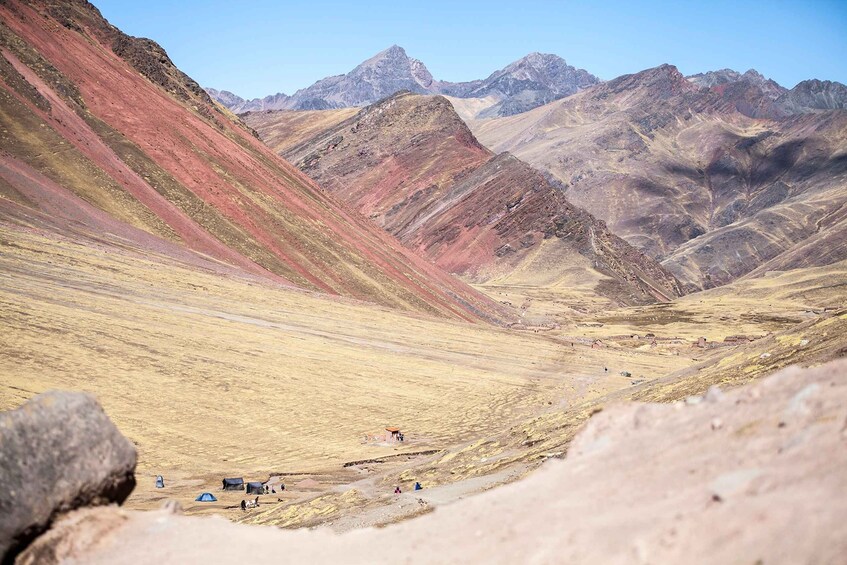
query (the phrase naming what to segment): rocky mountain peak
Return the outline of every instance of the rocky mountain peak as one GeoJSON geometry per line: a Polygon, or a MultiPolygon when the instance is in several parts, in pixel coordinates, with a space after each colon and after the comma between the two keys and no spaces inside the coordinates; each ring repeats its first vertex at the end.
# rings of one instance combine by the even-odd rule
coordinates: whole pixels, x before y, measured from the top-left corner
{"type": "Polygon", "coordinates": [[[205,89],[209,96],[228,108],[242,104],[246,101],[239,96],[226,90],[219,90],[212,88],[207,88],[205,89]]]}
{"type": "Polygon", "coordinates": [[[749,69],[740,76],[744,79],[753,81],[758,82],[765,82],[770,79],[768,79],[763,75],[754,69],[749,69]]]}
{"type": "Polygon", "coordinates": [[[627,92],[639,91],[655,99],[664,99],[687,92],[694,91],[700,88],[695,84],[693,84],[684,77],[677,67],[669,64],[662,65],[636,73],[628,75],[624,75],[606,83],[606,91],[616,94],[627,92]]]}
{"type": "Polygon", "coordinates": [[[490,83],[507,77],[508,81],[531,81],[537,83],[541,87],[550,89],[557,93],[573,93],[580,89],[600,82],[598,78],[585,71],[571,66],[562,58],[556,55],[534,52],[508,65],[503,69],[491,74],[483,84],[490,83]]]}
{"type": "Polygon", "coordinates": [[[685,78],[691,82],[702,87],[712,87],[738,81],[742,77],[741,73],[731,69],[726,68],[715,71],[710,71],[703,73],[699,73],[685,78]]]}
{"type": "Polygon", "coordinates": [[[412,79],[427,88],[433,81],[432,76],[424,64],[419,60],[409,57],[404,49],[396,44],[378,53],[355,68],[347,77],[369,74],[378,79],[384,78],[389,80],[404,79],[412,79]]]}
{"type": "Polygon", "coordinates": [[[513,115],[570,95],[601,82],[598,78],[584,70],[568,65],[564,59],[556,55],[534,52],[489,75],[485,80],[463,83],[443,84],[441,92],[461,98],[486,97],[492,96],[500,101],[481,113],[480,117],[513,115]]]}
{"type": "Polygon", "coordinates": [[[425,88],[430,88],[433,82],[433,77],[424,64],[419,59],[410,58],[409,60],[412,77],[425,88]]]}
{"type": "Polygon", "coordinates": [[[408,64],[409,58],[404,49],[397,45],[392,45],[391,47],[379,52],[356,67],[353,72],[357,69],[379,66],[403,66],[408,64]]]}
{"type": "Polygon", "coordinates": [[[838,82],[826,80],[811,79],[800,82],[792,89],[784,93],[777,101],[787,113],[799,113],[828,110],[847,109],[847,86],[838,82]]]}
{"type": "Polygon", "coordinates": [[[237,113],[256,110],[279,109],[312,110],[368,105],[402,90],[420,94],[441,94],[464,98],[492,96],[495,100],[494,104],[485,110],[486,115],[509,115],[519,113],[569,95],[602,81],[585,70],[568,65],[564,59],[556,55],[534,52],[493,73],[483,80],[455,83],[435,80],[423,62],[409,56],[401,46],[393,45],[362,62],[347,74],[325,78],[289,97],[281,94],[245,101],[225,91],[208,90],[214,98],[237,113]]]}

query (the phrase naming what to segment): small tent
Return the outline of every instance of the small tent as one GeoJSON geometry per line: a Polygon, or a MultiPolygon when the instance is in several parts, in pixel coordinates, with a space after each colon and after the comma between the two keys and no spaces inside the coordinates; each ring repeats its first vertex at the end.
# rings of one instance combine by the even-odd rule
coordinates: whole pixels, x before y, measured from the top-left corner
{"type": "Polygon", "coordinates": [[[264,494],[264,487],[263,483],[259,482],[248,482],[247,487],[246,494],[264,494]]]}
{"type": "Polygon", "coordinates": [[[198,496],[195,500],[195,501],[206,502],[213,502],[217,501],[216,497],[210,493],[206,492],[198,496]]]}
{"type": "Polygon", "coordinates": [[[222,480],[223,490],[244,490],[244,482],[243,478],[225,478],[222,480]]]}
{"type": "Polygon", "coordinates": [[[159,475],[156,478],[155,488],[164,488],[164,481],[163,476],[159,475]]]}

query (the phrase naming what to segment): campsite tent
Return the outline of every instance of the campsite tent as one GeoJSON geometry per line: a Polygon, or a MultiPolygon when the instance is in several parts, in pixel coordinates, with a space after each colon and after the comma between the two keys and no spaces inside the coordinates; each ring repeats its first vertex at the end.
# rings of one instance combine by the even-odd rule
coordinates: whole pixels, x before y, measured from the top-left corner
{"type": "Polygon", "coordinates": [[[263,483],[259,482],[248,482],[247,485],[247,489],[246,494],[264,494],[264,487],[263,483]]]}
{"type": "Polygon", "coordinates": [[[217,501],[216,497],[210,493],[206,492],[198,496],[195,500],[195,501],[206,502],[213,502],[217,501]]]}
{"type": "Polygon", "coordinates": [[[244,490],[244,482],[243,478],[224,478],[222,481],[223,486],[223,490],[244,490]]]}
{"type": "Polygon", "coordinates": [[[155,483],[156,488],[164,488],[164,481],[163,476],[159,475],[156,478],[156,485],[155,483]]]}

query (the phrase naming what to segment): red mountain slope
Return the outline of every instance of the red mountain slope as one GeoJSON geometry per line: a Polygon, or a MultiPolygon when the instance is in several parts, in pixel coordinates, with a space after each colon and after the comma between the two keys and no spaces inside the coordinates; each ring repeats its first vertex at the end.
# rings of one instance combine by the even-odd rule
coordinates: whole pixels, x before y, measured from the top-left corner
{"type": "Polygon", "coordinates": [[[227,264],[313,290],[366,300],[402,309],[467,319],[496,315],[497,305],[406,249],[388,235],[320,190],[309,178],[270,151],[243,126],[227,118],[192,80],[175,68],[160,47],[151,41],[129,37],[107,23],[93,6],[83,1],[11,2],[0,3],[0,152],[0,193],[6,200],[4,210],[17,205],[43,212],[57,192],[65,191],[120,221],[227,264]]]}
{"type": "Polygon", "coordinates": [[[244,120],[284,155],[328,190],[370,217],[408,246],[450,271],[482,282],[521,271],[537,282],[559,279],[565,271],[595,272],[600,282],[594,291],[614,301],[628,304],[670,299],[681,292],[676,280],[662,267],[610,233],[602,222],[566,201],[563,191],[534,169],[509,154],[495,155],[478,142],[445,97],[424,96],[400,93],[377,103],[346,119],[336,111],[322,120],[327,129],[317,133],[293,112],[246,114],[244,120]],[[307,131],[313,135],[298,144],[289,143],[296,131],[307,131]]]}

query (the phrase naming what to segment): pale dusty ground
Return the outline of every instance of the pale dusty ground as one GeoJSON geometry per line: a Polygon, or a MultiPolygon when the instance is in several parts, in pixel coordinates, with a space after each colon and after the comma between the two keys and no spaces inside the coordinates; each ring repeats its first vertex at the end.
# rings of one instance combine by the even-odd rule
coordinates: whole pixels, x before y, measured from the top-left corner
{"type": "MultiPolygon", "coordinates": [[[[139,447],[139,486],[127,504],[132,508],[156,508],[164,498],[176,498],[191,512],[222,512],[237,519],[242,511],[230,509],[244,498],[241,492],[223,494],[218,504],[193,503],[194,496],[209,489],[217,495],[222,476],[242,476],[247,480],[264,480],[275,473],[298,473],[296,480],[315,475],[323,487],[286,491],[285,501],[308,501],[371,472],[341,467],[344,462],[466,445],[539,414],[630,386],[630,380],[616,374],[625,368],[643,378],[654,379],[690,364],[689,358],[647,353],[594,351],[538,335],[402,315],[385,309],[298,292],[249,278],[223,277],[135,256],[131,250],[92,246],[0,226],[0,325],[0,409],[12,408],[38,392],[56,388],[93,391],[121,430],[139,447]],[[400,447],[363,443],[364,434],[380,432],[387,425],[401,426],[408,440],[400,447]],[[168,488],[163,491],[152,488],[155,475],[164,474],[168,488]]],[[[377,473],[404,472],[406,458],[379,465],[377,473]]],[[[295,523],[307,522],[315,516],[301,511],[295,523]]],[[[433,485],[448,479],[422,477],[433,485]]],[[[327,503],[330,512],[341,504],[334,499],[327,503]]],[[[379,483],[375,496],[391,487],[379,483]]]]}
{"type": "Polygon", "coordinates": [[[527,478],[493,491],[438,509],[424,516],[382,529],[360,529],[339,536],[326,529],[286,531],[269,528],[247,528],[216,518],[190,518],[161,512],[139,513],[115,509],[89,510],[74,513],[49,534],[40,539],[21,562],[39,562],[51,556],[93,563],[235,563],[248,556],[252,563],[288,561],[318,563],[553,563],[840,563],[847,552],[847,474],[847,360],[811,370],[789,369],[762,382],[730,392],[710,391],[707,395],[669,405],[629,403],[609,408],[593,418],[574,441],[565,461],[551,462],[527,478]]]}
{"type": "Polygon", "coordinates": [[[742,282],[665,305],[614,310],[586,300],[595,282],[590,273],[566,270],[559,279],[538,281],[521,271],[480,288],[524,313],[524,320],[561,320],[561,329],[513,331],[402,315],[372,306],[299,292],[247,277],[223,276],[136,254],[135,250],[69,240],[0,225],[0,384],[0,409],[16,406],[38,392],[54,388],[92,391],[139,450],[138,486],[128,503],[129,508],[151,509],[177,499],[190,514],[219,513],[234,521],[295,527],[330,523],[339,530],[394,522],[520,477],[546,458],[562,454],[579,425],[612,399],[633,396],[666,400],[701,391],[711,383],[740,384],[793,362],[819,362],[837,355],[846,316],[821,313],[844,300],[845,264],[742,282]],[[263,481],[272,476],[288,485],[284,494],[265,496],[261,508],[245,514],[238,507],[245,494],[219,491],[223,475],[263,481]],[[741,348],[692,349],[689,341],[701,334],[718,340],[728,333],[776,334],[741,348]],[[399,445],[363,441],[364,435],[379,433],[387,425],[400,425],[409,441],[399,445]],[[613,338],[633,331],[688,339],[652,348],[646,341],[613,338]],[[424,484],[423,503],[404,495],[417,480],[424,484]],[[217,494],[217,504],[193,502],[203,490],[217,494]],[[403,502],[395,505],[391,494],[396,484],[404,490],[403,502]],[[157,473],[165,476],[167,489],[153,488],[157,473]],[[588,348],[594,336],[604,339],[603,349],[588,348]],[[346,468],[343,463],[374,459],[346,468]],[[297,486],[308,478],[317,485],[297,486]]]}

